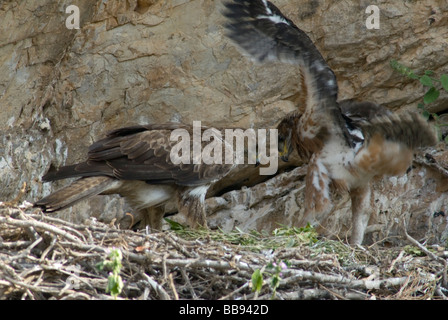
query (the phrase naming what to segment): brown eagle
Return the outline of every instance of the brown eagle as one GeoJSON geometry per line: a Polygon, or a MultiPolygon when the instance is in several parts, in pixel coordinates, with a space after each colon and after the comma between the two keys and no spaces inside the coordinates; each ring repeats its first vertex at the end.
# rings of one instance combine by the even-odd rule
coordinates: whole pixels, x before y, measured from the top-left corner
{"type": "Polygon", "coordinates": [[[331,191],[349,192],[352,204],[352,232],[350,242],[354,244],[361,244],[373,207],[373,201],[370,182],[373,178],[404,173],[412,163],[413,152],[416,148],[434,145],[437,141],[434,131],[420,115],[412,113],[397,115],[374,103],[349,101],[338,102],[338,83],[335,75],[309,37],[290,20],[284,16],[276,6],[265,0],[236,0],[225,3],[226,9],[224,14],[228,19],[227,29],[228,35],[240,48],[257,62],[279,61],[298,65],[300,69],[301,85],[303,96],[303,105],[299,105],[297,111],[286,116],[278,125],[279,151],[285,161],[292,151],[296,150],[303,161],[308,162],[305,197],[305,214],[301,222],[302,226],[308,223],[317,226],[332,210],[331,191]]]}
{"type": "MultiPolygon", "coordinates": [[[[190,139],[186,142],[191,154],[187,154],[192,163],[172,162],[172,149],[179,146],[179,139],[172,139],[173,130],[181,129],[188,133],[188,137],[194,137],[193,127],[178,123],[165,123],[133,126],[122,128],[109,132],[106,137],[92,144],[89,148],[86,161],[80,163],[63,167],[57,171],[47,173],[41,180],[46,181],[52,181],[69,178],[80,178],[68,186],[36,202],[35,206],[42,208],[44,212],[53,212],[71,206],[77,202],[95,195],[118,194],[124,197],[134,210],[138,210],[143,218],[141,225],[147,225],[154,230],[160,230],[164,211],[164,205],[170,202],[177,206],[180,213],[186,216],[191,227],[206,226],[206,219],[204,205],[205,196],[210,185],[226,175],[236,166],[236,162],[230,163],[207,163],[203,161],[193,161],[194,139],[190,139]]],[[[225,141],[220,139],[224,136],[221,130],[200,126],[201,136],[207,129],[209,141],[215,140],[221,143],[224,150],[227,146],[225,141]]],[[[199,142],[201,148],[210,143],[202,138],[199,142]]]]}

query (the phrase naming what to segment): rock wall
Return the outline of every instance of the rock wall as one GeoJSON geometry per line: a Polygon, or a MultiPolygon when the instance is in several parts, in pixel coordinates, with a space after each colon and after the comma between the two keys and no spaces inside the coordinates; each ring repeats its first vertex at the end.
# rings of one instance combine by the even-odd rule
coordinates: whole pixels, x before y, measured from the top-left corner
{"type": "MultiPolygon", "coordinates": [[[[209,0],[151,0],[105,1],[65,0],[56,2],[46,0],[4,1],[0,6],[0,200],[9,200],[15,197],[23,183],[27,183],[26,200],[31,201],[66,183],[42,184],[39,179],[49,168],[76,162],[84,156],[87,146],[110,129],[129,124],[172,121],[190,122],[200,119],[204,124],[228,127],[272,127],[281,116],[295,108],[294,103],[299,97],[297,68],[281,64],[255,65],[241,55],[223,35],[222,2],[209,0]],[[68,29],[64,23],[69,16],[65,8],[73,4],[80,8],[80,29],[68,29]]],[[[439,73],[448,72],[448,3],[444,0],[398,1],[387,0],[375,1],[277,0],[275,4],[310,35],[337,75],[341,91],[340,99],[351,98],[375,101],[399,112],[415,108],[424,91],[418,82],[405,79],[390,68],[390,59],[396,59],[419,72],[429,69],[439,73]],[[368,30],[365,26],[366,17],[365,8],[371,4],[377,5],[381,11],[380,30],[368,30]]],[[[272,229],[275,222],[292,224],[297,218],[296,212],[301,208],[300,189],[287,189],[296,182],[290,181],[286,189],[274,191],[266,181],[267,206],[251,213],[225,208],[211,210],[217,225],[254,227],[272,229]],[[239,217],[228,216],[232,212],[239,212],[239,217]]],[[[119,219],[127,209],[122,200],[112,197],[98,197],[64,211],[61,215],[77,222],[92,216],[106,220],[119,219]]],[[[403,191],[410,183],[400,184],[404,177],[382,182],[378,188],[378,202],[385,208],[391,206],[392,193],[405,200],[414,194],[403,191]]],[[[439,190],[436,197],[427,205],[436,210],[445,210],[444,191],[439,190]]],[[[235,190],[235,206],[245,206],[245,195],[255,189],[235,190]]],[[[440,112],[447,108],[448,100],[446,95],[439,98],[433,109],[440,112]]],[[[423,172],[419,183],[433,181],[423,172]]]]}

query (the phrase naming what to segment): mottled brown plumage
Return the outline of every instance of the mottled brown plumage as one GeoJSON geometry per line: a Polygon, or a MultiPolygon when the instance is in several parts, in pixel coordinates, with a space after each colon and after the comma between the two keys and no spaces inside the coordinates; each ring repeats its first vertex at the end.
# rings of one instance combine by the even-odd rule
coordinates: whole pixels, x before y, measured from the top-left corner
{"type": "MultiPolygon", "coordinates": [[[[85,162],[63,167],[57,171],[48,173],[43,177],[43,181],[51,181],[69,178],[80,178],[70,185],[36,202],[35,205],[41,207],[46,212],[53,212],[70,206],[77,202],[98,194],[119,194],[124,197],[134,209],[139,211],[144,219],[143,223],[154,229],[160,229],[163,215],[163,205],[171,202],[178,206],[179,212],[186,215],[193,227],[199,225],[206,226],[206,221],[204,207],[204,201],[207,190],[210,185],[230,172],[235,164],[206,164],[202,162],[195,164],[175,164],[171,161],[170,154],[173,147],[178,144],[178,140],[171,141],[170,137],[173,130],[184,129],[193,137],[193,127],[177,123],[166,123],[134,126],[119,129],[109,132],[105,138],[93,143],[90,147],[85,162]]],[[[193,161],[193,138],[189,142],[191,155],[193,161]]],[[[225,135],[221,131],[214,129],[217,134],[225,135]]],[[[202,127],[201,133],[210,128],[202,127]]],[[[202,147],[209,142],[202,141],[202,147]]]]}
{"type": "Polygon", "coordinates": [[[301,222],[302,226],[308,223],[318,225],[332,210],[331,191],[349,192],[352,200],[353,225],[351,242],[358,244],[362,242],[373,205],[370,181],[375,177],[401,174],[411,165],[414,149],[435,144],[436,138],[433,129],[417,114],[397,115],[380,106],[370,102],[343,101],[339,103],[337,81],[333,72],[308,36],[289,19],[283,16],[279,9],[267,0],[234,0],[225,4],[226,10],[224,14],[229,20],[227,25],[228,35],[243,51],[258,62],[273,60],[298,65],[301,72],[302,105],[295,111],[283,118],[278,125],[279,135],[279,153],[284,160],[288,160],[289,155],[294,149],[304,162],[308,162],[305,197],[305,214],[301,222]]]}

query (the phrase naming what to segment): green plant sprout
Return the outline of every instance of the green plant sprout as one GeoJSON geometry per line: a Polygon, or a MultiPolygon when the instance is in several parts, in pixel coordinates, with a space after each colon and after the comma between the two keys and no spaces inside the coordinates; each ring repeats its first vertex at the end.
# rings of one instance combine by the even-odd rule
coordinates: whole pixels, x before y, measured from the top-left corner
{"type": "Polygon", "coordinates": [[[306,244],[311,245],[315,244],[318,240],[318,234],[314,227],[308,224],[304,227],[292,227],[282,226],[273,230],[272,234],[276,237],[285,237],[289,238],[289,243],[285,246],[290,247],[295,246],[299,244],[306,244]]]}
{"type": "Polygon", "coordinates": [[[120,273],[122,266],[122,254],[120,250],[121,249],[113,248],[109,253],[105,260],[97,264],[97,268],[100,270],[106,269],[111,270],[108,277],[108,284],[106,289],[106,293],[109,293],[116,299],[121,292],[123,288],[123,282],[120,273]]]}
{"type": "Polygon", "coordinates": [[[269,284],[273,292],[272,298],[275,298],[277,288],[279,287],[283,271],[287,270],[289,265],[287,261],[280,261],[279,263],[275,262],[270,263],[261,269],[256,269],[253,273],[251,278],[252,284],[252,291],[259,293],[265,283],[264,278],[265,273],[270,279],[269,284]]]}
{"type": "MultiPolygon", "coordinates": [[[[434,72],[430,70],[425,71],[424,75],[417,75],[416,72],[395,60],[391,60],[390,64],[392,68],[407,77],[414,80],[418,80],[423,86],[427,88],[426,92],[423,97],[423,101],[418,104],[418,108],[422,111],[422,115],[427,119],[428,119],[432,116],[436,122],[435,126],[438,130],[439,136],[439,140],[442,139],[440,127],[444,126],[448,126],[448,124],[441,123],[439,117],[436,113],[432,113],[428,111],[426,106],[436,101],[439,97],[442,90],[448,91],[448,74],[443,74],[439,77],[436,77],[434,72]]],[[[448,135],[445,139],[445,143],[448,143],[448,135]]]]}

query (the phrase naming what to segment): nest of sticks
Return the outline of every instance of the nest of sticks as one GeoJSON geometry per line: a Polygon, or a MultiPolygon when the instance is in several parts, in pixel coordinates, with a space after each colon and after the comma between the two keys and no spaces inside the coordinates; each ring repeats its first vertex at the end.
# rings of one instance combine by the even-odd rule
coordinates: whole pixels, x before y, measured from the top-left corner
{"type": "Polygon", "coordinates": [[[237,230],[231,233],[206,230],[190,230],[180,227],[160,233],[124,230],[92,220],[89,224],[78,225],[46,215],[28,203],[14,205],[0,204],[0,299],[130,299],[167,300],[172,299],[227,300],[276,299],[284,300],[299,299],[447,299],[447,248],[427,248],[406,234],[407,245],[399,248],[385,248],[378,244],[368,247],[351,247],[340,241],[321,239],[310,229],[284,228],[271,235],[265,235],[255,232],[248,233],[237,230]],[[121,252],[121,258],[114,272],[122,284],[115,295],[110,289],[112,270],[103,268],[113,250],[121,252]]]}

